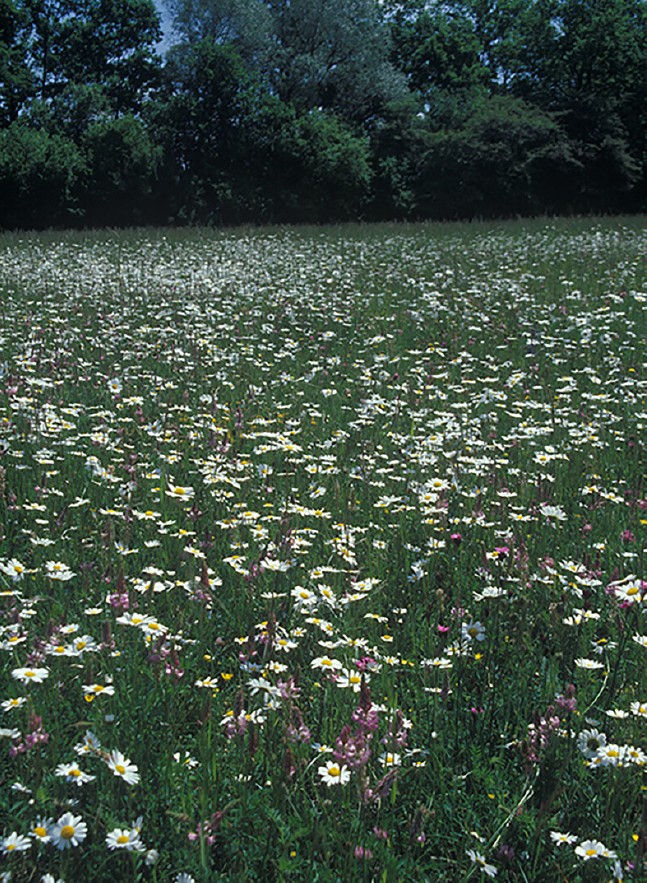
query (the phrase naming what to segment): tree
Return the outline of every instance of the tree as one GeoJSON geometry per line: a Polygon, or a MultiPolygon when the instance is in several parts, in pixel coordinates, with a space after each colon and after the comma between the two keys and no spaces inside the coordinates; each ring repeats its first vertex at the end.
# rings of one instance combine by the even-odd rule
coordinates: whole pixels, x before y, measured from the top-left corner
{"type": "Polygon", "coordinates": [[[389,61],[389,33],[381,19],[376,0],[232,0],[170,0],[177,29],[189,43],[207,39],[221,45],[232,44],[246,65],[283,101],[293,104],[299,112],[320,108],[331,111],[348,120],[362,123],[379,111],[386,101],[404,93],[404,83],[389,61]]]}
{"type": "Polygon", "coordinates": [[[87,157],[89,180],[84,196],[85,206],[85,219],[91,223],[110,226],[142,224],[148,220],[151,200],[153,196],[161,157],[160,148],[154,144],[144,124],[130,114],[114,119],[107,119],[94,123],[88,130],[84,140],[84,146],[87,157]]]}
{"type": "Polygon", "coordinates": [[[116,114],[139,108],[148,90],[156,81],[160,63],[154,47],[162,35],[153,0],[18,0],[30,21],[28,64],[35,81],[34,97],[49,103],[70,86],[100,86],[108,98],[112,111],[116,114]]]}
{"type": "Polygon", "coordinates": [[[317,110],[299,112],[292,104],[271,93],[259,77],[249,70],[232,44],[221,46],[206,38],[197,44],[175,46],[168,56],[166,97],[148,108],[165,148],[165,172],[174,201],[173,216],[182,220],[227,222],[285,220],[321,220],[352,216],[366,199],[371,177],[368,139],[335,115],[317,110]]]}
{"type": "Polygon", "coordinates": [[[24,9],[19,7],[15,0],[0,0],[0,126],[8,125],[17,118],[21,108],[33,90],[33,77],[27,63],[29,24],[29,18],[24,9]]]}
{"type": "Polygon", "coordinates": [[[78,207],[78,193],[85,171],[85,161],[80,151],[74,143],[58,134],[51,135],[44,131],[35,129],[20,121],[15,121],[8,127],[0,131],[0,203],[3,207],[0,226],[7,227],[19,226],[39,228],[67,223],[74,220],[78,207]]]}
{"type": "Polygon", "coordinates": [[[388,31],[381,20],[375,0],[269,0],[275,23],[276,45],[274,52],[275,68],[270,79],[280,97],[302,110],[319,107],[331,110],[345,119],[363,122],[380,112],[387,102],[404,95],[404,84],[389,61],[390,44],[388,31]]]}
{"type": "Polygon", "coordinates": [[[569,137],[581,165],[581,173],[577,183],[582,195],[582,207],[588,209],[618,209],[627,204],[645,173],[647,118],[647,7],[643,0],[536,0],[535,15],[551,24],[543,30],[542,39],[530,44],[526,61],[528,74],[522,87],[527,97],[558,117],[569,137]]]}
{"type": "Polygon", "coordinates": [[[100,84],[114,113],[138,112],[149,90],[158,83],[160,63],[155,47],[161,38],[160,22],[153,0],[67,0],[69,6],[65,18],[61,21],[57,37],[57,63],[63,79],[70,84],[100,84]]]}
{"type": "Polygon", "coordinates": [[[389,17],[393,40],[392,58],[397,67],[405,73],[411,89],[425,96],[439,89],[468,89],[488,83],[489,75],[481,57],[482,47],[471,20],[465,16],[451,14],[445,5],[436,7],[422,2],[392,5],[389,17]]]}
{"type": "Polygon", "coordinates": [[[489,96],[475,101],[461,124],[454,127],[429,131],[422,149],[415,183],[416,207],[421,215],[443,218],[457,218],[469,216],[496,217],[569,209],[567,183],[579,166],[565,133],[550,116],[512,96],[489,96]]]}

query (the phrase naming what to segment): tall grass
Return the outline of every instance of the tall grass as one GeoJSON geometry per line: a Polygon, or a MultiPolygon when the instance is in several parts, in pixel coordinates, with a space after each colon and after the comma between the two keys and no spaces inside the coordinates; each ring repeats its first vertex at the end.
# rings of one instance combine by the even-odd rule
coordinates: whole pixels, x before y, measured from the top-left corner
{"type": "Polygon", "coordinates": [[[127,880],[460,881],[489,876],[512,881],[639,879],[643,872],[646,687],[643,565],[647,503],[644,486],[646,238],[642,219],[350,228],[21,235],[0,237],[0,602],[2,879],[127,880]]]}

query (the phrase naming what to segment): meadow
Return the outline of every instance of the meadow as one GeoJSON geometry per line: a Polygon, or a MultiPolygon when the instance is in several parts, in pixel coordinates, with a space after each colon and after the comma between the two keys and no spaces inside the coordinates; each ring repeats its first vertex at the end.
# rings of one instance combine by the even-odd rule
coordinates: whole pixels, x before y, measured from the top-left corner
{"type": "Polygon", "coordinates": [[[24,234],[0,236],[0,881],[428,881],[440,883],[487,879],[546,883],[642,879],[647,832],[645,726],[647,707],[644,555],[647,518],[644,451],[647,411],[644,369],[647,229],[641,217],[490,224],[24,234]]]}

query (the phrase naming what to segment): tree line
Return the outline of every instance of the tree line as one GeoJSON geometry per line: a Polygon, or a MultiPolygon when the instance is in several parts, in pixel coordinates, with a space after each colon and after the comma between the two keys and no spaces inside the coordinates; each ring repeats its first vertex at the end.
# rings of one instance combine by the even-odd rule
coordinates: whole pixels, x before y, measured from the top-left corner
{"type": "Polygon", "coordinates": [[[647,204],[647,12],[644,0],[315,0],[169,0],[174,42],[162,55],[157,49],[162,35],[159,14],[152,0],[0,0],[0,227],[26,227],[208,223],[317,222],[348,219],[443,219],[564,213],[644,211],[647,204]]]}

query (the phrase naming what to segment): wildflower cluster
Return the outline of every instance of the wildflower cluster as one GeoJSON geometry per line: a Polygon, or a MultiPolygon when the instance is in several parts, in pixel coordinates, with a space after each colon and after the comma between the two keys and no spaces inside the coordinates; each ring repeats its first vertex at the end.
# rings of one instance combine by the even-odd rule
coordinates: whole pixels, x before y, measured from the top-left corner
{"type": "Polygon", "coordinates": [[[614,861],[641,873],[639,796],[645,765],[644,529],[647,519],[642,453],[645,422],[643,226],[612,220],[532,226],[263,232],[7,237],[0,242],[0,667],[0,749],[6,782],[0,873],[25,878],[120,880],[125,867],[137,879],[315,879],[323,867],[342,880],[423,877],[444,883],[475,876],[572,878],[583,861],[609,875],[614,861]]]}

